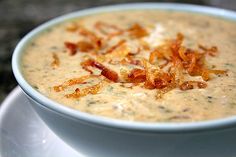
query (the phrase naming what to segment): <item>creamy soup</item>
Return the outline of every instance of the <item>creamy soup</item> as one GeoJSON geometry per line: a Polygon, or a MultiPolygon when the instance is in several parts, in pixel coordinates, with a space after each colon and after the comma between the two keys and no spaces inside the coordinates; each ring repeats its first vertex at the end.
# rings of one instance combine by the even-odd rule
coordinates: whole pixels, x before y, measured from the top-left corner
{"type": "Polygon", "coordinates": [[[144,10],[142,11],[127,11],[97,14],[67,21],[46,30],[30,42],[26,49],[22,59],[22,68],[25,78],[33,87],[46,96],[68,107],[92,114],[119,119],[133,121],[160,122],[170,122],[175,121],[182,122],[215,119],[236,115],[236,22],[205,15],[166,11],[144,10]]]}

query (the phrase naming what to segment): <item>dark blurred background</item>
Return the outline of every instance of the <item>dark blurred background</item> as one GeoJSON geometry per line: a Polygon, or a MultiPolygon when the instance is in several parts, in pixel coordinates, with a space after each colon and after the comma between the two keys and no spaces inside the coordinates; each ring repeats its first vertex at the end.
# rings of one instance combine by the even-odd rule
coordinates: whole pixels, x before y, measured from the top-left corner
{"type": "Polygon", "coordinates": [[[40,24],[50,19],[63,14],[82,9],[97,6],[115,4],[121,3],[136,2],[166,2],[187,3],[203,5],[212,6],[234,10],[236,10],[236,0],[158,0],[120,0],[0,0],[0,103],[5,97],[17,84],[13,76],[11,68],[11,58],[14,48],[19,40],[27,33],[35,27],[40,24]]]}

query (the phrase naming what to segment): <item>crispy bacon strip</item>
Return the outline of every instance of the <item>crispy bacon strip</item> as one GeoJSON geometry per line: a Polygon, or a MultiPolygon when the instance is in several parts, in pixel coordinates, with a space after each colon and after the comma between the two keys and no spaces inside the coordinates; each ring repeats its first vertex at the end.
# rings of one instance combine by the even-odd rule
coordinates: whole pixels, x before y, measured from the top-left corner
{"type": "Polygon", "coordinates": [[[55,53],[52,54],[53,60],[51,64],[51,65],[54,69],[58,67],[59,67],[60,61],[58,55],[55,53]]]}
{"type": "Polygon", "coordinates": [[[159,73],[159,69],[155,67],[155,69],[147,60],[143,60],[144,67],[145,69],[145,73],[146,79],[144,85],[145,88],[150,89],[155,89],[155,80],[154,82],[155,76],[159,73]]]}
{"type": "Polygon", "coordinates": [[[92,45],[90,42],[84,41],[80,41],[76,43],[68,42],[66,42],[64,43],[67,49],[69,49],[70,53],[71,56],[72,54],[72,56],[76,54],[77,50],[81,51],[82,52],[88,52],[94,49],[93,43],[92,45]]]}
{"type": "Polygon", "coordinates": [[[169,85],[174,83],[175,82],[175,78],[174,75],[168,74],[170,73],[166,73],[162,72],[164,73],[159,74],[159,76],[154,79],[155,84],[155,88],[160,89],[162,89],[168,87],[169,85]]]}
{"type": "Polygon", "coordinates": [[[227,72],[223,70],[211,70],[206,68],[205,65],[205,54],[208,54],[212,56],[215,56],[215,54],[217,51],[217,47],[214,46],[208,49],[203,46],[199,45],[199,48],[205,51],[204,53],[200,53],[195,50],[185,48],[182,44],[184,37],[183,35],[179,33],[174,41],[172,41],[171,50],[172,48],[172,61],[174,65],[173,68],[179,72],[179,73],[183,73],[183,69],[187,71],[189,75],[194,76],[202,76],[203,80],[207,81],[210,79],[209,75],[210,73],[215,74],[224,74],[227,72]]]}
{"type": "Polygon", "coordinates": [[[69,49],[70,53],[71,56],[72,54],[72,56],[76,54],[77,50],[77,44],[70,42],[66,42],[64,43],[66,48],[69,49]]]}
{"type": "Polygon", "coordinates": [[[152,65],[153,64],[155,63],[157,59],[167,60],[167,61],[171,60],[172,55],[173,57],[172,52],[173,54],[170,43],[168,41],[167,43],[159,46],[152,51],[151,52],[149,57],[149,61],[152,65]]]}
{"type": "Polygon", "coordinates": [[[148,35],[148,33],[146,29],[145,29],[140,25],[136,23],[137,24],[132,25],[127,31],[128,31],[131,37],[136,38],[141,38],[148,35]]]}
{"type": "Polygon", "coordinates": [[[146,79],[145,82],[144,87],[148,89],[164,89],[166,90],[171,87],[171,89],[175,87],[176,87],[176,83],[175,76],[174,74],[165,72],[158,68],[154,67],[149,63],[146,61],[144,61],[146,75],[146,79]]]}
{"type": "Polygon", "coordinates": [[[145,81],[146,79],[146,75],[145,70],[136,68],[135,68],[132,70],[131,71],[128,75],[127,77],[130,82],[135,83],[141,83],[145,81]]]}
{"type": "Polygon", "coordinates": [[[211,46],[213,47],[208,48],[204,46],[199,44],[199,48],[201,49],[206,53],[213,57],[217,55],[218,51],[218,48],[215,46],[211,46]]]}
{"type": "Polygon", "coordinates": [[[74,22],[73,22],[69,24],[66,28],[67,31],[72,32],[76,32],[78,29],[78,24],[74,22]]]}
{"type": "Polygon", "coordinates": [[[90,78],[98,77],[100,75],[84,75],[86,76],[82,76],[78,78],[74,78],[67,81],[60,85],[55,86],[53,87],[54,91],[58,92],[62,91],[66,88],[70,86],[72,86],[78,84],[82,84],[86,83],[85,81],[90,78]]]}
{"type": "Polygon", "coordinates": [[[91,73],[93,73],[92,71],[88,69],[89,66],[100,69],[101,71],[101,75],[102,75],[108,79],[114,82],[117,82],[118,80],[118,74],[114,71],[106,67],[102,64],[92,59],[89,59],[83,62],[81,62],[81,64],[82,68],[91,73]]]}
{"type": "MultiPolygon", "coordinates": [[[[82,68],[91,74],[82,78],[72,79],[58,86],[54,86],[54,90],[59,92],[63,90],[67,87],[75,84],[84,83],[88,76],[92,76],[93,72],[91,68],[95,68],[99,69],[104,77],[113,82],[117,82],[120,81],[125,88],[125,84],[137,84],[141,84],[143,88],[150,89],[158,89],[157,98],[161,98],[163,94],[175,88],[179,88],[181,90],[188,90],[196,88],[206,88],[207,86],[206,82],[198,81],[185,80],[186,75],[195,76],[201,76],[204,81],[208,81],[210,78],[210,74],[220,75],[227,74],[227,71],[221,70],[210,69],[206,66],[205,61],[206,55],[212,56],[216,56],[218,51],[217,47],[215,46],[208,48],[199,44],[199,50],[190,49],[183,46],[184,35],[179,32],[174,40],[166,40],[166,42],[152,50],[148,44],[141,42],[141,40],[139,39],[148,35],[148,31],[139,24],[135,24],[127,29],[122,29],[114,25],[99,21],[93,26],[105,36],[104,39],[98,36],[93,32],[81,26],[76,26],[76,28],[72,28],[71,31],[77,31],[87,39],[77,43],[65,42],[65,46],[70,50],[70,54],[74,55],[78,50],[82,52],[89,52],[96,57],[97,60],[92,59],[88,59],[82,62],[81,63],[82,68]],[[129,40],[140,40],[140,41],[137,51],[132,52],[132,45],[124,44],[127,39],[122,39],[114,45],[109,47],[104,50],[105,44],[109,46],[109,40],[118,35],[128,35],[131,39],[129,40]],[[111,64],[120,64],[124,65],[131,64],[139,66],[141,68],[135,68],[129,71],[129,70],[120,71],[121,77],[120,79],[117,73],[100,63],[106,61],[111,64]],[[139,52],[144,50],[147,51],[151,51],[149,57],[148,60],[143,59],[143,61],[134,58],[139,52]],[[101,53],[98,52],[102,49],[101,53]],[[160,63],[165,63],[161,65],[160,63]]],[[[67,98],[79,98],[86,95],[98,93],[102,85],[98,84],[82,89],[77,88],[74,93],[66,95],[67,98]]]]}
{"type": "Polygon", "coordinates": [[[101,21],[97,21],[99,22],[96,22],[94,26],[95,26],[96,30],[97,29],[102,33],[106,35],[114,34],[119,32],[123,32],[123,30],[115,25],[109,24],[101,21]],[[109,32],[106,30],[111,29],[112,31],[113,32],[109,32]]]}
{"type": "Polygon", "coordinates": [[[89,94],[93,94],[93,95],[98,93],[102,87],[104,82],[105,81],[102,81],[97,84],[92,86],[90,86],[85,88],[81,90],[78,88],[76,88],[76,89],[73,93],[65,95],[66,98],[79,98],[85,96],[89,94]]]}
{"type": "Polygon", "coordinates": [[[143,66],[142,62],[138,59],[134,59],[132,56],[128,55],[128,56],[122,59],[119,63],[123,65],[128,64],[136,65],[141,66],[143,66]]]}
{"type": "Polygon", "coordinates": [[[210,74],[221,75],[225,75],[223,74],[227,75],[227,71],[225,70],[210,70],[207,69],[203,70],[201,75],[204,81],[208,81],[210,78],[210,74]]]}
{"type": "Polygon", "coordinates": [[[182,33],[178,33],[177,36],[177,38],[176,39],[172,41],[171,48],[174,56],[178,56],[179,54],[179,50],[183,42],[184,37],[182,33]]]}
{"type": "Polygon", "coordinates": [[[108,24],[104,22],[100,21],[95,24],[95,28],[97,28],[101,32],[106,35],[107,35],[107,40],[109,40],[116,36],[124,34],[126,32],[128,32],[131,37],[136,38],[141,38],[148,35],[148,34],[147,30],[142,27],[141,25],[137,24],[137,23],[133,25],[129,28],[125,30],[126,29],[122,29],[114,25],[108,24]],[[113,30],[112,32],[108,32],[107,29],[111,29],[113,30]]]}
{"type": "Polygon", "coordinates": [[[92,45],[90,42],[83,41],[79,41],[77,44],[77,48],[82,52],[88,52],[94,49],[93,43],[92,45]]]}
{"type": "Polygon", "coordinates": [[[186,62],[187,60],[188,62],[188,56],[186,54],[186,48],[181,46],[182,47],[180,47],[178,52],[181,59],[186,62]]]}
{"type": "Polygon", "coordinates": [[[97,50],[101,49],[103,42],[101,37],[99,37],[93,32],[81,26],[80,25],[79,30],[80,35],[81,35],[89,39],[94,46],[97,50]]]}
{"type": "MultiPolygon", "coordinates": [[[[173,81],[169,83],[168,86],[167,86],[163,88],[158,90],[157,93],[156,97],[157,99],[161,99],[165,93],[166,93],[176,88],[178,85],[176,82],[177,81],[173,81]]],[[[174,79],[174,76],[173,77],[174,79]]]]}
{"type": "Polygon", "coordinates": [[[102,56],[106,59],[104,60],[106,60],[110,63],[112,64],[116,64],[120,63],[121,60],[128,56],[129,56],[131,50],[126,46],[128,45],[123,44],[122,45],[118,47],[114,50],[113,49],[112,53],[108,53],[102,56]]]}
{"type": "Polygon", "coordinates": [[[189,90],[194,88],[195,87],[202,88],[206,88],[207,86],[208,85],[204,82],[198,81],[186,81],[182,84],[181,84],[179,88],[182,90],[189,90]]]}

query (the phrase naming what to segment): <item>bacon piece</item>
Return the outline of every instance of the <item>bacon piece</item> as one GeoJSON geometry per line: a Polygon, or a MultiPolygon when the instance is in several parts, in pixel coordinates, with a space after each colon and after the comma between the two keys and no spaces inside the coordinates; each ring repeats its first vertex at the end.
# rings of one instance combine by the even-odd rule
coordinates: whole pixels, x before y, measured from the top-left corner
{"type": "Polygon", "coordinates": [[[160,72],[160,68],[159,70],[158,68],[151,65],[147,60],[143,60],[144,67],[145,69],[145,73],[146,79],[144,85],[145,88],[150,89],[155,89],[155,80],[156,76],[158,76],[160,72]]]}
{"type": "Polygon", "coordinates": [[[82,52],[87,52],[93,50],[94,48],[93,44],[90,43],[86,41],[80,41],[76,43],[68,42],[66,42],[64,43],[67,49],[68,48],[70,51],[70,55],[75,55],[77,51],[77,49],[81,51],[82,52]]]}
{"type": "Polygon", "coordinates": [[[80,64],[84,70],[88,71],[90,74],[93,74],[93,71],[89,69],[89,67],[94,65],[94,60],[90,59],[86,60],[80,63],[80,64]]]}
{"type": "Polygon", "coordinates": [[[97,84],[92,86],[90,86],[85,88],[81,90],[78,88],[76,88],[75,92],[74,92],[70,94],[65,95],[66,98],[79,98],[85,96],[89,94],[93,94],[93,95],[98,93],[102,87],[104,82],[105,81],[102,81],[97,84]]]}
{"type": "Polygon", "coordinates": [[[134,65],[143,66],[141,61],[137,59],[135,59],[129,55],[127,57],[123,58],[120,62],[120,64],[125,65],[125,64],[129,64],[134,65]]]}
{"type": "Polygon", "coordinates": [[[130,50],[126,45],[122,45],[116,48],[116,49],[111,52],[113,53],[108,53],[104,55],[98,55],[96,56],[96,60],[100,62],[108,61],[108,63],[115,65],[120,63],[125,57],[129,56],[130,50]]]}
{"type": "Polygon", "coordinates": [[[158,49],[156,49],[150,53],[149,60],[150,63],[153,64],[155,63],[156,59],[168,59],[166,58],[165,58],[164,54],[158,49]]]}
{"type": "Polygon", "coordinates": [[[150,53],[149,60],[150,63],[153,64],[155,63],[156,59],[158,59],[171,60],[172,55],[172,51],[170,46],[172,46],[168,43],[164,44],[159,46],[150,53]]]}
{"type": "Polygon", "coordinates": [[[78,49],[82,52],[88,52],[94,49],[94,47],[91,43],[84,41],[79,41],[77,44],[78,49]]]}
{"type": "Polygon", "coordinates": [[[101,75],[105,76],[106,78],[114,82],[117,82],[118,80],[118,74],[114,71],[110,69],[106,68],[102,69],[101,75]]]}
{"type": "Polygon", "coordinates": [[[149,57],[149,61],[152,65],[153,63],[154,65],[156,58],[162,58],[163,55],[161,53],[160,54],[158,50],[155,50],[151,52],[149,57]]]}
{"type": "Polygon", "coordinates": [[[92,71],[88,69],[89,66],[97,68],[101,70],[101,75],[102,75],[108,79],[114,82],[117,82],[118,80],[118,74],[114,71],[106,67],[102,64],[92,59],[89,59],[83,62],[81,62],[81,64],[82,68],[83,68],[87,71],[91,73],[93,73],[92,71]]]}
{"type": "Polygon", "coordinates": [[[177,86],[178,88],[178,85],[176,81],[175,80],[175,75],[171,74],[172,79],[173,80],[169,82],[168,86],[166,86],[163,88],[159,89],[157,94],[156,97],[158,99],[162,98],[164,94],[176,88],[177,86]]]}
{"type": "Polygon", "coordinates": [[[168,91],[176,87],[176,79],[175,74],[171,73],[168,73],[163,71],[159,68],[156,67],[152,65],[148,62],[144,60],[144,65],[146,72],[146,80],[144,86],[145,88],[150,89],[163,89],[163,91],[168,91]]]}
{"type": "Polygon", "coordinates": [[[192,57],[190,57],[190,62],[189,66],[187,70],[190,75],[194,75],[194,69],[197,63],[197,61],[196,54],[192,53],[188,55],[192,57]]]}
{"type": "Polygon", "coordinates": [[[97,28],[101,32],[106,35],[107,35],[107,40],[109,40],[114,37],[120,35],[125,34],[123,33],[128,32],[131,37],[136,38],[141,38],[148,35],[148,32],[140,25],[136,23],[126,30],[124,30],[114,25],[108,24],[100,21],[95,24],[95,28],[97,28]],[[111,32],[106,31],[110,29],[110,30],[114,30],[111,32]]]}
{"type": "Polygon", "coordinates": [[[135,83],[141,83],[145,81],[146,79],[146,75],[145,70],[136,68],[135,68],[132,70],[131,71],[128,75],[127,77],[130,82],[135,83]]]}
{"type": "Polygon", "coordinates": [[[114,50],[113,49],[112,53],[105,54],[105,57],[110,60],[112,60],[112,62],[115,61],[120,61],[126,57],[129,56],[131,51],[129,47],[128,48],[126,44],[122,44],[122,45],[118,47],[114,50]]]}
{"type": "Polygon", "coordinates": [[[178,33],[177,36],[177,38],[176,39],[172,41],[171,46],[172,52],[174,57],[175,56],[179,56],[179,50],[183,42],[184,37],[182,33],[178,33]]]}
{"type": "Polygon", "coordinates": [[[90,31],[87,29],[81,26],[80,25],[79,30],[80,35],[81,35],[89,39],[94,46],[97,50],[101,49],[103,43],[102,38],[98,37],[94,32],[90,31]]]}
{"type": "Polygon", "coordinates": [[[215,73],[213,74],[220,75],[227,74],[227,71],[225,70],[209,70],[208,69],[209,73],[215,73]]]}
{"type": "Polygon", "coordinates": [[[67,31],[72,32],[76,32],[78,29],[78,24],[74,22],[73,22],[69,24],[66,28],[67,31]]]}
{"type": "Polygon", "coordinates": [[[54,69],[58,67],[60,63],[60,61],[58,55],[55,53],[52,54],[53,60],[51,64],[51,65],[54,69]]]}
{"type": "Polygon", "coordinates": [[[117,82],[118,80],[118,74],[114,71],[106,67],[100,63],[95,61],[94,59],[93,64],[94,65],[90,65],[97,68],[101,70],[102,70],[101,75],[105,76],[106,78],[114,82],[117,82]]]}
{"type": "Polygon", "coordinates": [[[161,72],[163,73],[158,74],[160,75],[154,79],[155,85],[156,88],[158,89],[162,89],[169,86],[171,84],[175,83],[175,76],[167,73],[161,72]]]}
{"type": "Polygon", "coordinates": [[[70,42],[66,42],[64,43],[66,48],[70,50],[70,55],[75,55],[77,51],[77,44],[70,42]]]}
{"type": "Polygon", "coordinates": [[[207,69],[203,70],[203,71],[201,75],[204,81],[208,81],[210,78],[210,76],[209,76],[211,73],[217,75],[222,75],[226,74],[227,76],[227,71],[225,70],[212,70],[207,69]]]}
{"type": "Polygon", "coordinates": [[[86,76],[82,76],[78,78],[74,78],[67,81],[60,85],[56,86],[53,87],[56,92],[58,92],[62,91],[66,88],[70,86],[72,86],[78,84],[82,84],[86,83],[85,81],[90,78],[97,77],[100,75],[84,75],[86,76]]]}
{"type": "MultiPolygon", "coordinates": [[[[200,53],[199,51],[187,48],[183,45],[184,35],[180,33],[177,34],[176,39],[168,40],[163,44],[157,47],[152,51],[150,52],[149,61],[143,59],[143,62],[133,57],[140,52],[140,49],[145,50],[150,50],[149,45],[139,44],[137,47],[134,43],[127,45],[131,42],[124,44],[127,40],[122,39],[114,45],[110,47],[101,55],[97,52],[103,48],[104,43],[104,39],[97,36],[94,32],[90,31],[83,27],[79,27],[78,30],[81,35],[87,38],[87,40],[78,42],[74,47],[74,43],[65,43],[66,46],[70,51],[72,55],[76,53],[77,49],[83,52],[88,52],[92,50],[95,50],[97,61],[93,59],[89,59],[80,63],[83,69],[93,74],[93,71],[89,68],[95,68],[99,69],[104,77],[114,82],[118,82],[118,80],[124,84],[128,83],[137,84],[142,84],[145,89],[158,89],[157,98],[161,98],[163,94],[175,88],[178,88],[182,90],[188,90],[196,88],[206,88],[207,84],[205,82],[197,81],[185,81],[185,75],[196,76],[201,76],[204,81],[210,80],[210,74],[220,75],[228,73],[223,70],[209,70],[205,64],[205,59],[206,55],[215,56],[218,51],[216,47],[207,48],[199,44],[199,48],[205,52],[200,53]],[[101,64],[101,62],[106,61],[111,64],[123,64],[121,65],[131,64],[140,66],[140,68],[135,68],[129,71],[121,72],[120,73],[123,78],[119,79],[118,74],[114,71],[101,64]],[[138,49],[132,52],[134,47],[138,49]],[[165,64],[160,65],[159,61],[165,64]]],[[[123,30],[114,25],[112,25],[102,22],[97,22],[94,27],[106,36],[106,42],[113,37],[117,35],[121,35],[126,32],[132,39],[138,39],[148,35],[148,31],[138,24],[134,24],[130,28],[123,30]]],[[[66,95],[66,97],[78,98],[90,94],[95,94],[100,90],[100,86],[96,85],[82,89],[76,89],[74,93],[66,95]]],[[[59,91],[65,88],[62,86],[58,86],[55,90],[59,91]]]]}
{"type": "Polygon", "coordinates": [[[179,48],[178,54],[179,53],[180,58],[184,61],[188,61],[188,56],[186,54],[186,48],[182,46],[179,48]]]}
{"type": "Polygon", "coordinates": [[[101,21],[97,21],[99,22],[96,22],[94,26],[95,26],[96,30],[97,29],[102,33],[106,35],[118,33],[119,32],[123,32],[123,30],[115,25],[109,24],[101,21]],[[114,32],[109,32],[106,30],[111,30],[114,32]]]}
{"type": "Polygon", "coordinates": [[[202,88],[206,88],[207,86],[208,85],[204,82],[198,81],[186,81],[182,84],[181,84],[179,88],[182,90],[187,90],[194,89],[194,87],[202,88]]]}
{"type": "Polygon", "coordinates": [[[199,48],[201,49],[206,53],[213,57],[217,55],[218,51],[218,48],[215,46],[211,46],[213,47],[208,48],[204,46],[199,44],[199,48]]]}
{"type": "Polygon", "coordinates": [[[145,29],[140,25],[136,23],[137,24],[132,25],[127,31],[128,31],[131,37],[136,38],[141,38],[148,35],[148,32],[145,30],[147,29],[145,29]]]}

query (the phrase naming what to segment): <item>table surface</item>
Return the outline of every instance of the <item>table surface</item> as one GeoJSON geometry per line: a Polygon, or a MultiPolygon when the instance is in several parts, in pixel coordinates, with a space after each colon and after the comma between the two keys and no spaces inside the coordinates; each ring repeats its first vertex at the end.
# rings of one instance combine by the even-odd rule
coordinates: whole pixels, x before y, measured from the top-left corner
{"type": "Polygon", "coordinates": [[[146,2],[144,1],[153,2],[166,2],[187,3],[203,5],[212,6],[234,10],[236,10],[236,0],[158,0],[143,0],[139,1],[135,0],[81,0],[27,0],[0,0],[0,103],[6,96],[17,84],[12,73],[11,66],[11,59],[12,53],[16,45],[23,36],[35,27],[40,24],[50,19],[63,14],[82,9],[97,6],[107,5],[114,4],[132,2],[146,2]]]}

